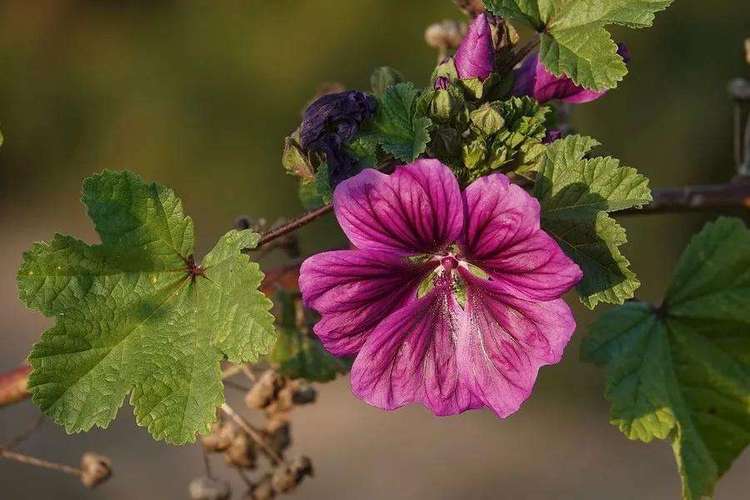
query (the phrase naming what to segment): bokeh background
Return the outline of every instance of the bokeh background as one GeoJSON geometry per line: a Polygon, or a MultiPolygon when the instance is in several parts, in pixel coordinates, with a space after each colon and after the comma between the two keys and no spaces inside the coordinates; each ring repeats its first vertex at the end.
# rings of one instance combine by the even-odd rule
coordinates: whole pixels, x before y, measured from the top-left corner
{"type": "MultiPolygon", "coordinates": [[[[82,178],[101,169],[130,169],[175,188],[194,218],[201,252],[229,227],[238,213],[270,218],[300,213],[294,180],[282,171],[279,160],[282,138],[298,124],[300,110],[321,82],[338,81],[352,88],[367,88],[370,71],[377,65],[392,65],[418,84],[426,84],[436,56],[423,42],[424,28],[431,22],[460,15],[449,0],[297,0],[199,1],[3,0],[0,4],[0,124],[6,140],[0,151],[0,371],[18,365],[49,322],[18,303],[14,276],[24,249],[58,231],[94,241],[95,235],[78,200],[82,178]]],[[[451,418],[436,418],[417,406],[386,414],[351,397],[346,377],[320,388],[319,403],[296,411],[294,423],[295,450],[312,456],[318,473],[292,497],[303,499],[678,499],[679,482],[668,443],[631,443],[608,423],[608,406],[602,397],[603,373],[578,361],[579,344],[594,316],[576,306],[580,327],[561,364],[543,369],[534,396],[514,417],[500,422],[485,410],[451,418]]],[[[742,58],[742,40],[750,34],[750,4],[745,0],[706,2],[682,0],[658,17],[654,30],[616,32],[631,48],[634,57],[625,83],[601,101],[576,108],[574,123],[581,131],[599,138],[610,152],[649,176],[654,186],[723,182],[733,176],[731,109],[725,86],[730,78],[750,73],[742,58]]],[[[0,461],[0,496],[4,499],[186,499],[188,481],[203,472],[200,450],[194,446],[176,448],[153,442],[144,431],[136,428],[127,405],[110,429],[70,437],[49,423],[22,447],[26,452],[73,464],[89,448],[112,457],[116,477],[92,493],[67,476],[0,461]]],[[[625,218],[631,243],[625,249],[643,283],[639,296],[658,302],[679,253],[693,232],[714,214],[625,218]]],[[[718,486],[718,500],[746,498],[750,487],[750,453],[745,452],[718,486]]],[[[340,245],[344,240],[330,217],[301,232],[305,251],[340,245]]],[[[38,413],[28,402],[0,411],[0,443],[22,430],[38,413]]]]}

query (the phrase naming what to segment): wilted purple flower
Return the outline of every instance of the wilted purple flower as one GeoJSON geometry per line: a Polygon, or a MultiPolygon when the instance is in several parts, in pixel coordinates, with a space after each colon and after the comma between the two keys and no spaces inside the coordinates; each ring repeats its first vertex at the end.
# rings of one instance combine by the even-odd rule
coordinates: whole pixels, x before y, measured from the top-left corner
{"type": "Polygon", "coordinates": [[[325,155],[328,168],[328,175],[331,188],[335,188],[338,184],[346,179],[351,177],[359,172],[356,159],[352,157],[343,145],[331,139],[330,144],[326,144],[321,150],[325,155]]]}
{"type": "Polygon", "coordinates": [[[338,93],[324,95],[316,100],[306,109],[300,129],[300,145],[304,151],[317,152],[325,154],[329,169],[331,183],[334,187],[342,180],[354,174],[355,161],[343,147],[356,136],[362,123],[373,115],[376,109],[376,101],[374,97],[358,91],[346,91],[338,93]]]}
{"type": "Polygon", "coordinates": [[[581,271],[540,227],[540,203],[500,173],[478,179],[462,193],[453,172],[437,160],[420,160],[399,168],[390,176],[369,168],[340,184],[334,194],[334,208],[340,225],[356,249],[320,253],[303,262],[299,285],[306,305],[318,311],[322,317],[313,330],[333,355],[356,355],[351,374],[352,391],[367,403],[388,410],[418,401],[438,415],[448,415],[486,406],[503,418],[516,411],[531,393],[540,366],[558,362],[576,326],[569,307],[560,297],[581,279],[581,271]]]}
{"type": "Polygon", "coordinates": [[[373,97],[358,91],[347,91],[338,93],[324,95],[309,105],[305,112],[300,130],[300,144],[305,151],[322,150],[331,144],[343,144],[351,140],[356,136],[360,125],[374,114],[376,107],[376,101],[373,97]]]}
{"type": "MultiPolygon", "coordinates": [[[[535,98],[538,102],[542,103],[552,100],[560,100],[568,103],[579,104],[593,101],[604,95],[607,91],[593,91],[577,85],[565,75],[556,76],[547,70],[540,61],[538,53],[534,53],[529,55],[515,72],[515,80],[512,94],[518,96],[528,95],[535,98]]],[[[630,61],[630,53],[627,47],[621,43],[618,47],[618,53],[626,63],[630,61]]]]}
{"type": "Polygon", "coordinates": [[[478,78],[483,80],[489,77],[493,70],[494,66],[494,51],[491,30],[486,14],[482,13],[474,19],[468,30],[467,34],[457,49],[454,60],[457,72],[460,79],[478,78]]]}

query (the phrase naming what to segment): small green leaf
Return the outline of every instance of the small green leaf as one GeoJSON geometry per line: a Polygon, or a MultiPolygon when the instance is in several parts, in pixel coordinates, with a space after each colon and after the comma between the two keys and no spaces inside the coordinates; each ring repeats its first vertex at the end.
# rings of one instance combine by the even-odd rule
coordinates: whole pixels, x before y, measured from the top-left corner
{"type": "Polygon", "coordinates": [[[70,433],[109,425],[129,392],[138,425],[146,426],[155,438],[178,444],[194,441],[197,433],[208,432],[223,398],[220,364],[224,356],[233,362],[251,362],[269,351],[275,339],[271,303],[258,289],[263,277],[258,265],[249,261],[240,250],[257,245],[259,236],[251,231],[231,231],[222,237],[200,266],[193,259],[194,240],[192,220],[183,214],[181,202],[170,189],[154,183],[148,185],[133,173],[107,171],[84,181],[83,201],[103,243],[93,246],[68,236],[56,235],[51,242],[35,244],[25,255],[18,273],[19,297],[28,306],[56,319],[56,325],[44,333],[28,357],[33,369],[28,383],[34,403],[70,433]]]}
{"type": "Polygon", "coordinates": [[[561,247],[583,270],[585,276],[577,288],[583,304],[592,309],[600,302],[620,304],[633,296],[634,292],[640,285],[627,260],[619,251],[619,247],[627,242],[625,230],[606,213],[641,206],[652,200],[647,179],[632,168],[619,166],[619,160],[609,157],[584,159],[585,155],[598,144],[594,139],[580,136],[569,136],[548,146],[540,165],[534,194],[540,201],[542,208],[542,227],[559,242],[561,247]]]}
{"type": "Polygon", "coordinates": [[[485,0],[486,7],[496,15],[525,21],[541,33],[540,60],[554,75],[566,74],[577,84],[590,89],[601,90],[614,88],[627,73],[627,67],[617,52],[617,47],[605,27],[609,25],[620,25],[635,29],[649,27],[653,24],[655,14],[667,8],[674,0],[485,0]]]}
{"type": "Polygon", "coordinates": [[[308,332],[308,327],[305,323],[304,310],[298,298],[288,293],[279,293],[276,297],[276,302],[281,310],[278,327],[279,337],[274,349],[269,358],[271,362],[276,364],[280,373],[293,379],[300,378],[318,382],[326,382],[334,379],[340,374],[348,373],[350,366],[350,361],[331,356],[322,346],[319,341],[311,336],[308,332]]]}
{"type": "Polygon", "coordinates": [[[750,232],[740,220],[723,218],[708,225],[692,241],[681,257],[663,305],[657,309],[641,303],[630,303],[608,312],[597,321],[582,346],[582,358],[607,367],[606,397],[612,402],[611,420],[628,438],[648,442],[654,439],[670,439],[682,480],[684,500],[696,500],[711,497],[715,484],[750,442],[750,288],[750,232]]]}
{"type": "Polygon", "coordinates": [[[421,92],[411,83],[400,83],[387,89],[379,101],[378,111],[373,123],[375,139],[380,143],[385,151],[401,161],[407,162],[412,161],[424,153],[430,140],[429,132],[431,125],[431,119],[420,115],[416,111],[416,102],[421,92]]]}

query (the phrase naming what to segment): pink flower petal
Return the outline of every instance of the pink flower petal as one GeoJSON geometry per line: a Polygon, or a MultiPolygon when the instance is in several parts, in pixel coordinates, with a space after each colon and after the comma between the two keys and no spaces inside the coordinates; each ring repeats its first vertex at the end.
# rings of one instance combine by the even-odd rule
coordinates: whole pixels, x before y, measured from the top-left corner
{"type": "Polygon", "coordinates": [[[464,314],[447,288],[436,289],[423,298],[394,313],[378,326],[363,346],[353,365],[351,375],[352,390],[356,396],[374,406],[388,410],[392,410],[413,402],[421,403],[437,415],[450,415],[482,406],[481,401],[468,392],[460,383],[456,354],[455,339],[464,314]]]}
{"type": "Polygon", "coordinates": [[[334,209],[340,225],[352,243],[358,248],[365,250],[388,251],[403,255],[412,255],[434,251],[451,244],[460,233],[463,224],[462,201],[458,182],[449,168],[436,160],[419,160],[399,168],[390,176],[369,168],[356,176],[341,183],[336,189],[334,195],[334,209]]]}
{"type": "Polygon", "coordinates": [[[495,257],[484,260],[477,264],[494,279],[512,287],[515,295],[528,299],[545,300],[556,299],[574,287],[584,277],[581,269],[563,252],[555,241],[543,231],[539,230],[529,237],[506,248],[495,257]]]}
{"type": "Polygon", "coordinates": [[[546,300],[556,299],[576,285],[582,277],[581,269],[564,254],[556,242],[539,227],[539,202],[517,185],[510,184],[508,178],[500,173],[475,180],[464,192],[466,214],[465,229],[463,239],[464,250],[469,260],[491,276],[495,280],[509,286],[517,296],[529,299],[546,300]]]}
{"type": "Polygon", "coordinates": [[[418,285],[430,270],[429,265],[417,265],[409,263],[407,259],[396,255],[379,252],[355,250],[344,250],[321,253],[306,259],[301,268],[299,284],[306,306],[317,311],[323,316],[313,329],[326,349],[333,354],[339,356],[355,354],[378,323],[393,311],[416,299],[418,285]]]}
{"type": "Polygon", "coordinates": [[[590,102],[603,96],[607,91],[592,91],[576,85],[572,80],[565,76],[556,76],[548,71],[539,60],[538,52],[526,57],[520,68],[515,73],[516,77],[512,93],[517,96],[527,95],[533,97],[541,103],[556,99],[569,103],[580,104],[590,102]]]}
{"type": "Polygon", "coordinates": [[[465,252],[470,258],[478,260],[495,257],[506,248],[529,237],[540,229],[540,206],[538,201],[517,185],[512,184],[504,174],[493,174],[476,180],[464,190],[465,224],[461,240],[465,252]]]}
{"type": "Polygon", "coordinates": [[[502,419],[515,412],[530,395],[540,367],[558,362],[575,329],[575,322],[568,306],[562,299],[545,302],[535,302],[517,298],[504,292],[501,286],[473,275],[462,269],[461,274],[468,284],[466,312],[465,321],[458,336],[458,364],[463,384],[478,398],[502,419]]]}

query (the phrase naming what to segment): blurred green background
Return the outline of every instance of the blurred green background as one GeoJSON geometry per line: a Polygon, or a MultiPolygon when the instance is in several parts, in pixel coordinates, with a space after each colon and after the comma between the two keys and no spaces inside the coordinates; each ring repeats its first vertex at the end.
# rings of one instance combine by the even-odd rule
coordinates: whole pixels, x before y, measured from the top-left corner
{"type": "MultiPolygon", "coordinates": [[[[101,169],[131,169],[176,189],[196,223],[200,253],[230,226],[239,213],[274,218],[299,213],[295,181],[281,170],[279,159],[282,138],[298,124],[301,109],[321,82],[338,81],[351,88],[367,88],[370,72],[377,65],[391,65],[419,84],[426,84],[436,56],[423,42],[424,28],[431,22],[460,15],[449,0],[98,1],[4,0],[0,3],[0,126],[5,136],[0,162],[0,371],[18,365],[49,322],[16,300],[15,272],[25,249],[57,231],[92,240],[96,238],[78,200],[82,178],[101,169]]],[[[603,373],[578,361],[578,346],[593,316],[577,306],[580,327],[561,364],[543,369],[534,395],[519,413],[502,422],[484,411],[439,419],[416,407],[385,414],[351,397],[346,378],[321,388],[319,403],[295,413],[295,450],[311,455],[318,475],[300,488],[293,498],[406,499],[666,499],[679,497],[679,482],[667,443],[644,445],[627,441],[607,420],[608,407],[602,396],[603,373]]],[[[707,2],[679,0],[647,31],[615,31],[633,50],[630,74],[620,88],[596,103],[577,107],[573,121],[580,131],[598,138],[609,152],[651,177],[654,187],[724,181],[733,176],[731,109],[725,86],[730,78],[750,73],[742,58],[742,40],[750,34],[750,6],[746,0],[707,2]]],[[[111,429],[70,437],[50,423],[23,446],[27,452],[74,464],[83,450],[93,449],[111,456],[117,476],[97,491],[89,492],[67,476],[0,461],[0,497],[10,499],[43,498],[186,499],[188,481],[203,471],[198,447],[173,448],[151,441],[143,430],[136,430],[127,405],[111,429]]],[[[711,214],[625,218],[630,241],[626,251],[643,283],[640,296],[658,302],[681,248],[711,214]]],[[[745,499],[750,486],[750,456],[745,452],[718,487],[718,499],[745,499]]],[[[307,252],[343,243],[343,239],[331,217],[304,229],[301,240],[307,252]]],[[[0,411],[0,444],[23,429],[37,414],[29,402],[0,411]]]]}

